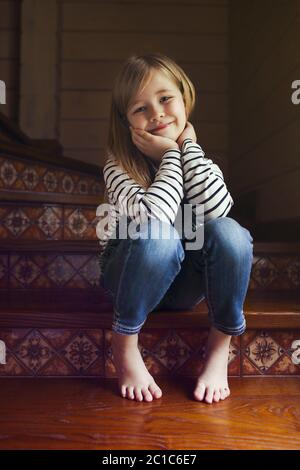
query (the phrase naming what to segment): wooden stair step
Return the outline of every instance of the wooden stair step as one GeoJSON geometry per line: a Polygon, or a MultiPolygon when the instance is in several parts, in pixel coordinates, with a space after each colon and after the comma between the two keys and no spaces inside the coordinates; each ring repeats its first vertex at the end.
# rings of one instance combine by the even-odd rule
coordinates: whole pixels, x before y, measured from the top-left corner
{"type": "MultiPolygon", "coordinates": [[[[244,378],[232,377],[229,382],[231,394],[228,399],[212,405],[195,401],[192,394],[197,379],[185,377],[160,377],[157,381],[163,392],[163,397],[155,402],[147,403],[131,402],[120,397],[117,381],[97,378],[86,380],[71,379],[65,380],[50,378],[43,380],[29,379],[1,379],[0,400],[3,405],[1,413],[0,434],[2,438],[0,449],[105,449],[105,456],[114,449],[133,450],[129,455],[136,456],[136,449],[152,449],[158,452],[162,449],[172,453],[176,449],[185,450],[185,454],[196,454],[190,449],[199,450],[217,449],[224,450],[283,450],[300,448],[300,431],[299,427],[300,399],[299,377],[251,377],[244,378]]],[[[202,461],[203,454],[197,457],[198,462],[202,461]]],[[[101,459],[102,455],[97,452],[96,459],[101,459]]]]}
{"type": "MultiPolygon", "coordinates": [[[[70,240],[29,240],[16,239],[12,240],[1,240],[0,251],[36,251],[51,250],[55,251],[59,249],[63,250],[68,248],[69,245],[76,244],[78,250],[87,252],[90,250],[95,252],[97,245],[93,242],[82,239],[76,241],[70,240]]],[[[287,243],[265,242],[253,241],[253,248],[254,254],[259,255],[263,254],[266,255],[284,255],[282,254],[300,256],[300,243],[287,243]]]]}
{"type": "MultiPolygon", "coordinates": [[[[96,290],[63,289],[59,290],[32,290],[28,289],[7,291],[2,297],[0,308],[0,327],[5,328],[16,327],[43,327],[54,328],[69,327],[92,328],[111,328],[113,313],[113,307],[110,298],[101,287],[96,290]]],[[[265,328],[269,329],[292,328],[300,328],[300,292],[266,292],[248,291],[244,306],[244,310],[248,328],[265,328]]],[[[192,309],[186,310],[153,310],[149,316],[143,328],[170,328],[170,317],[173,324],[178,328],[209,327],[207,302],[203,301],[192,309]]]]}

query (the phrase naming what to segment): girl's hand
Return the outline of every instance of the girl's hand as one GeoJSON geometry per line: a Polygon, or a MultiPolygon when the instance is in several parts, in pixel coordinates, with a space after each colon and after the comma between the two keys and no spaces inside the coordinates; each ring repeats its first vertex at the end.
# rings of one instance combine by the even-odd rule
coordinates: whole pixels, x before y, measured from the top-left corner
{"type": "Polygon", "coordinates": [[[136,128],[135,129],[130,126],[132,138],[133,143],[137,146],[140,151],[154,160],[160,162],[164,154],[167,150],[177,148],[179,151],[179,146],[175,141],[171,139],[166,137],[158,136],[152,134],[146,131],[136,128]]]}
{"type": "Polygon", "coordinates": [[[177,142],[180,149],[181,151],[182,144],[185,139],[190,138],[195,142],[197,142],[197,138],[193,125],[188,121],[187,120],[185,128],[178,138],[176,142],[177,142]]]}

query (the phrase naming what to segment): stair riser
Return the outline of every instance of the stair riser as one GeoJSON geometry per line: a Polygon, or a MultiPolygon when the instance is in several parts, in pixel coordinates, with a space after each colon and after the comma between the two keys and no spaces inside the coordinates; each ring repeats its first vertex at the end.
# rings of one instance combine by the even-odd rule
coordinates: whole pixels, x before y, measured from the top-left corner
{"type": "Polygon", "coordinates": [[[30,240],[34,243],[43,240],[53,241],[60,240],[97,240],[96,227],[99,218],[96,215],[96,207],[78,207],[78,205],[62,204],[22,204],[2,203],[0,207],[0,240],[30,240]]]}
{"type": "MultiPolygon", "coordinates": [[[[57,251],[50,251],[32,252],[34,245],[30,251],[26,251],[25,246],[22,250],[5,253],[0,249],[0,288],[6,289],[27,288],[41,289],[48,288],[64,288],[85,289],[99,286],[99,278],[100,274],[98,261],[100,250],[100,244],[96,241],[94,249],[89,251],[85,249],[65,252],[57,251]]],[[[254,253],[253,264],[249,286],[249,290],[257,290],[271,292],[276,290],[289,291],[300,291],[300,255],[283,255],[277,254],[267,255],[261,254],[257,257],[254,253]]]]}
{"type": "MultiPolygon", "coordinates": [[[[0,338],[6,343],[6,364],[0,364],[0,377],[99,377],[116,378],[116,373],[113,361],[111,345],[111,331],[107,329],[54,329],[42,328],[36,329],[22,328],[0,329],[0,338]]],[[[256,376],[300,376],[300,349],[296,350],[295,341],[300,340],[300,329],[294,330],[263,330],[249,329],[242,336],[232,338],[229,359],[229,376],[241,376],[245,377],[256,376]]],[[[155,376],[185,376],[198,377],[204,362],[204,354],[208,328],[201,328],[197,330],[185,328],[177,329],[150,329],[145,326],[139,336],[139,345],[146,365],[150,373],[155,376]]]]}
{"type": "Polygon", "coordinates": [[[88,176],[82,173],[72,170],[67,170],[61,169],[49,164],[36,164],[32,162],[17,158],[0,156],[0,189],[4,190],[21,191],[27,191],[29,195],[35,192],[54,194],[89,194],[93,195],[98,194],[100,195],[103,191],[100,177],[101,177],[99,169],[99,178],[88,176]]]}

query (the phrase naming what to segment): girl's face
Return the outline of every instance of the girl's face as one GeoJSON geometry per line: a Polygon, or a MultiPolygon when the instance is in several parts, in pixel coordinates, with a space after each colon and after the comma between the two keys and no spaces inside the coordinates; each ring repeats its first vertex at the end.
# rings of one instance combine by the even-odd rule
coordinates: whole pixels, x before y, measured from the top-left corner
{"type": "Polygon", "coordinates": [[[150,80],[147,85],[142,91],[134,97],[129,105],[127,112],[127,119],[132,127],[141,129],[149,132],[155,135],[171,138],[172,140],[176,141],[184,129],[187,121],[185,106],[182,95],[180,91],[174,82],[170,80],[161,72],[154,70],[151,73],[150,80]],[[166,124],[167,126],[160,129],[155,128],[166,124]]]}

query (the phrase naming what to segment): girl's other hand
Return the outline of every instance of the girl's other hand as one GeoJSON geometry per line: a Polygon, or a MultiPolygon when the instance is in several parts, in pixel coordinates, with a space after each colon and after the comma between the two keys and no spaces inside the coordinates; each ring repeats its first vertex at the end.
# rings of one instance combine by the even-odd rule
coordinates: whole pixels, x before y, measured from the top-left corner
{"type": "Polygon", "coordinates": [[[158,136],[152,134],[148,132],[137,128],[132,128],[130,125],[130,129],[133,143],[135,144],[142,153],[148,156],[157,162],[161,161],[164,154],[167,150],[177,148],[179,151],[179,147],[176,141],[166,137],[158,136]]]}
{"type": "Polygon", "coordinates": [[[180,149],[181,151],[182,144],[185,139],[190,138],[195,142],[197,142],[197,137],[193,126],[188,120],[185,127],[185,128],[178,138],[176,142],[177,142],[180,149]]]}

